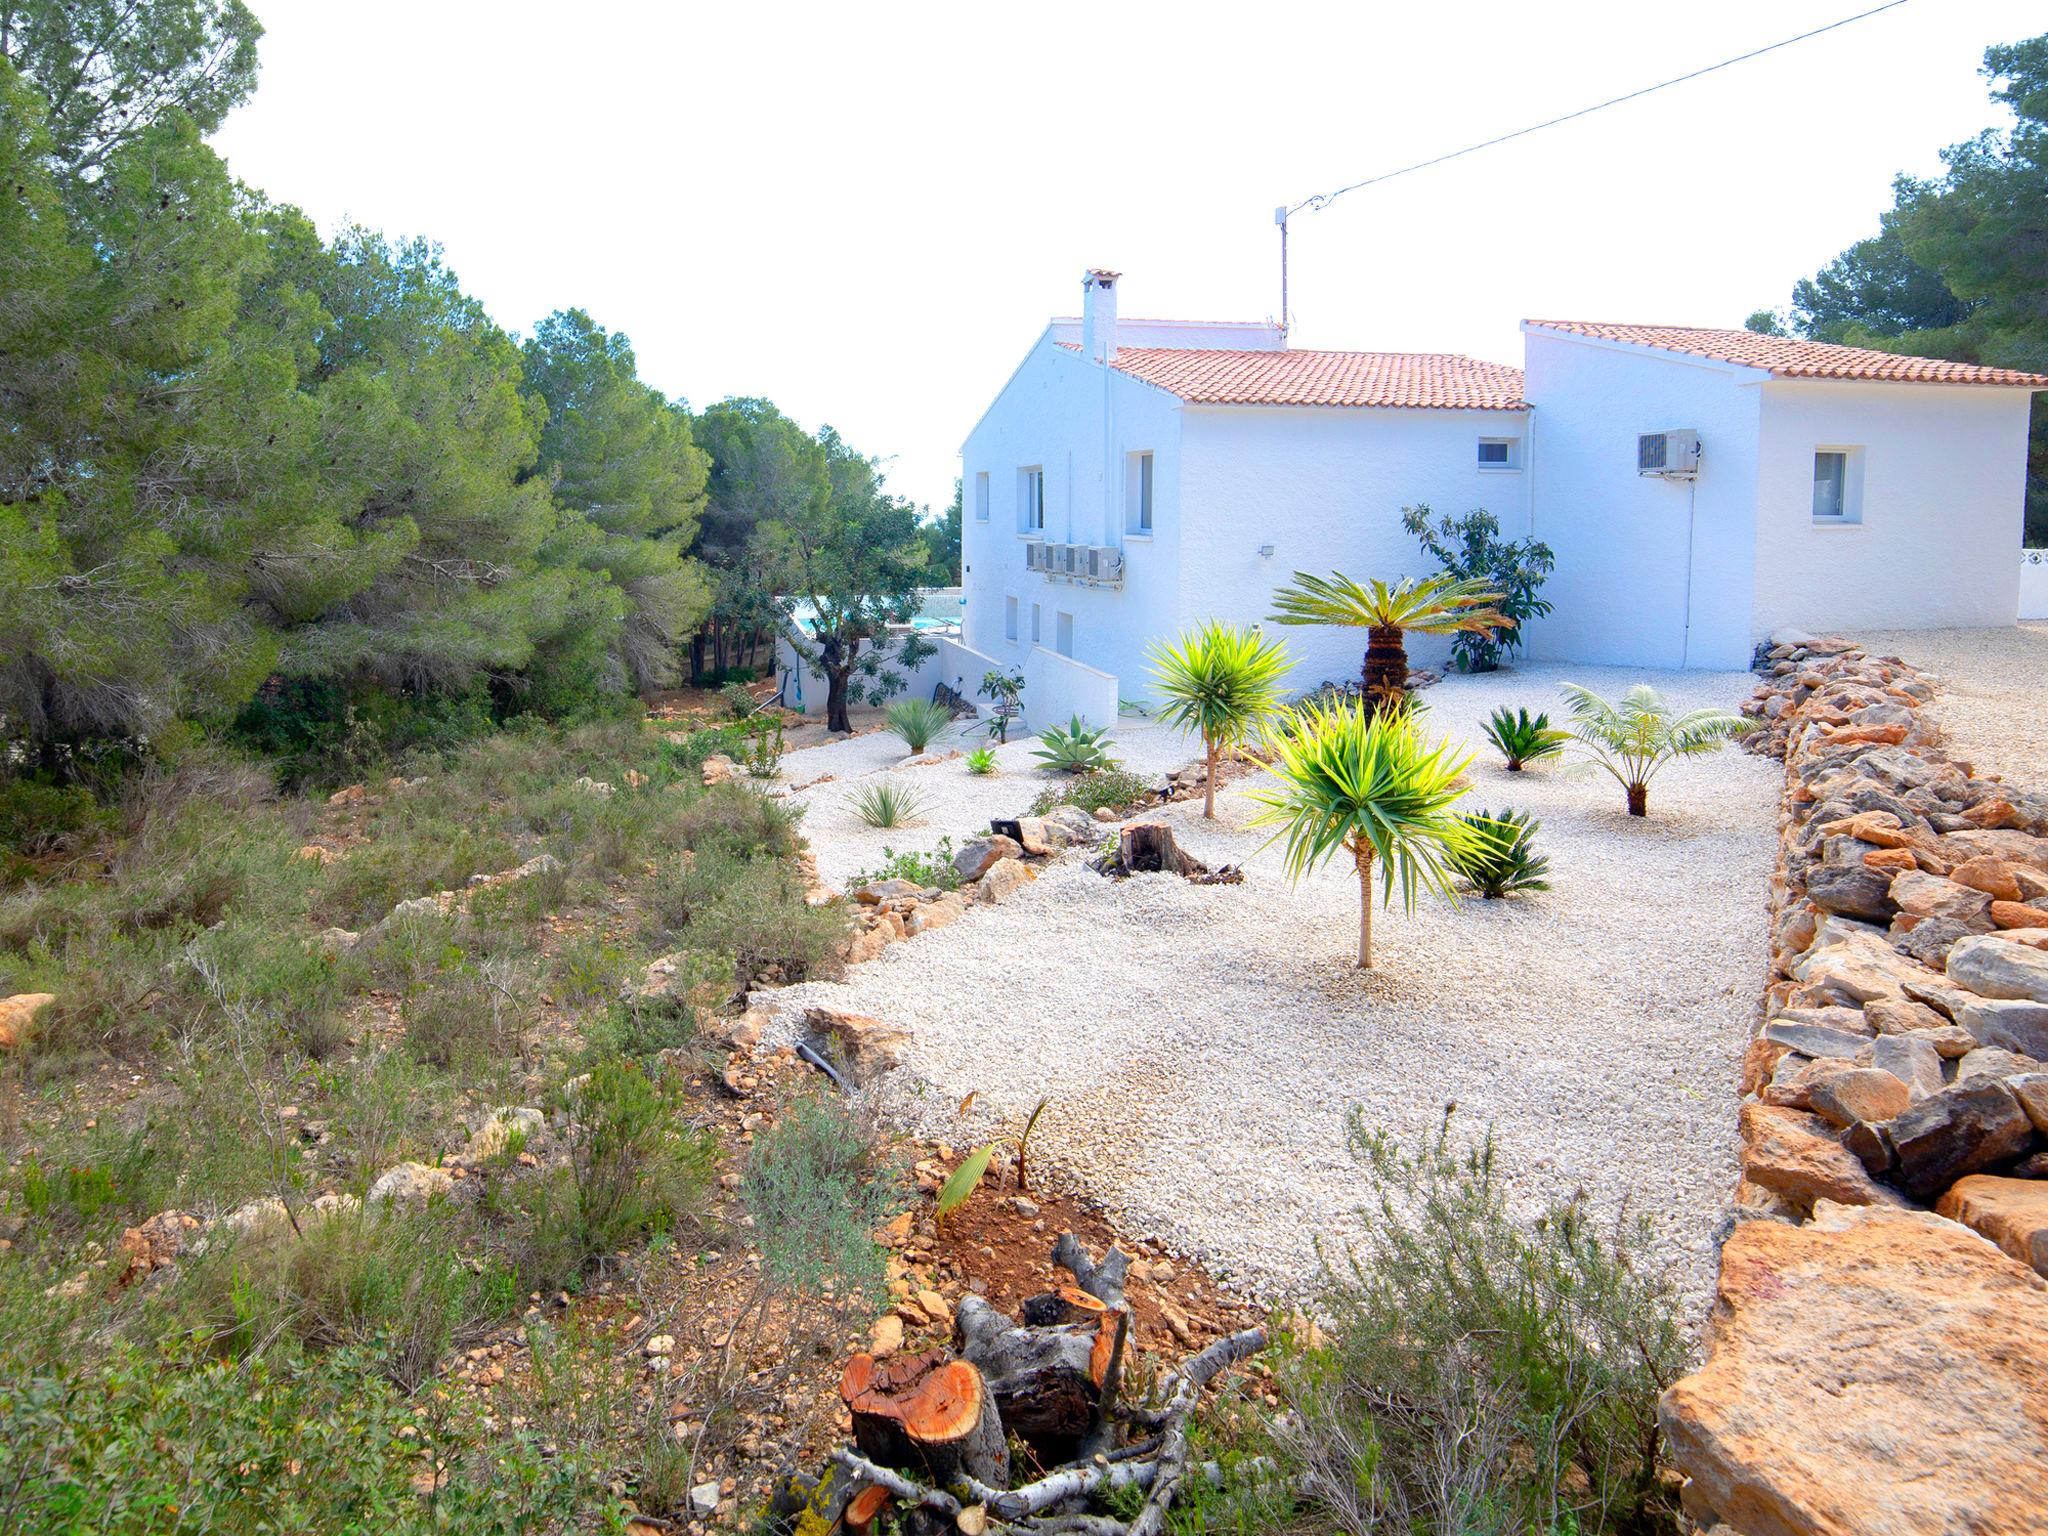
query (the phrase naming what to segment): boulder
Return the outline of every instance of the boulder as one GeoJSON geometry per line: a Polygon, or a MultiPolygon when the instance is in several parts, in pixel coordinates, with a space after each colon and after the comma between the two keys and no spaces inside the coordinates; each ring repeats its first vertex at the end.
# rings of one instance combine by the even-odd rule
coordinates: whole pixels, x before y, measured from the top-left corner
{"type": "Polygon", "coordinates": [[[1951,981],[1983,997],[2048,1003],[2048,952],[2034,949],[1998,935],[1975,937],[1958,942],[1948,957],[1946,973],[1951,981]]]}
{"type": "MultiPolygon", "coordinates": [[[[1834,1126],[1845,1128],[1859,1121],[1888,1121],[1906,1108],[1912,1099],[1908,1084],[1888,1070],[1872,1067],[1856,1067],[1824,1076],[1809,1089],[1809,1101],[1814,1112],[1834,1126]]],[[[1937,1059],[1935,1066],[1938,1081],[1939,1068],[1937,1059]]]]}
{"type": "Polygon", "coordinates": [[[399,1208],[418,1209],[436,1198],[445,1197],[453,1192],[455,1180],[448,1170],[408,1160],[386,1170],[370,1186],[365,1203],[372,1207],[388,1204],[399,1208]]]}
{"type": "Polygon", "coordinates": [[[1899,950],[1930,969],[1941,970],[1953,946],[1962,939],[1985,929],[1948,917],[1930,917],[1916,921],[1908,928],[1894,929],[1893,941],[1899,950]]]}
{"type": "Polygon", "coordinates": [[[1765,1025],[1761,1038],[1813,1057],[1832,1057],[1853,1058],[1873,1037],[1868,1033],[1841,1028],[1797,1022],[1781,1015],[1765,1025]]]}
{"type": "Polygon", "coordinates": [[[536,1108],[516,1106],[498,1106],[482,1118],[472,1130],[470,1142],[462,1151],[463,1160],[470,1162],[483,1162],[503,1154],[517,1142],[522,1149],[540,1140],[546,1133],[546,1117],[536,1108]]]}
{"type": "MultiPolygon", "coordinates": [[[[1907,1103],[1942,1091],[1946,1085],[1940,1052],[1931,1040],[1917,1036],[1900,1035],[1880,1037],[1856,1058],[1859,1065],[1885,1072],[1900,1081],[1907,1091],[1907,1103]]],[[[1904,1103],[1887,1115],[1864,1115],[1864,1119],[1889,1119],[1905,1107],[1904,1103]]]]}
{"type": "Polygon", "coordinates": [[[2048,873],[2048,840],[2012,830],[1973,830],[1944,833],[1939,840],[1941,850],[1957,864],[1979,857],[1997,858],[2013,865],[2048,873]]]}
{"type": "Polygon", "coordinates": [[[982,878],[994,864],[1003,859],[1021,857],[1024,850],[1018,842],[1006,836],[993,835],[968,842],[955,854],[954,867],[961,884],[969,884],[982,878]]]}
{"type": "Polygon", "coordinates": [[[1915,870],[1896,874],[1889,883],[1889,897],[1897,909],[1893,931],[1905,931],[1928,919],[1947,918],[1981,931],[1990,923],[1989,910],[1993,898],[1984,892],[1939,876],[1915,870]]]}
{"type": "Polygon", "coordinates": [[[1735,1227],[1723,1250],[1706,1365],[1664,1393],[1659,1414],[1678,1469],[1690,1480],[1684,1495],[1688,1511],[1703,1526],[1716,1516],[1747,1536],[2016,1536],[2041,1531],[2042,1490],[2048,1487],[2048,1371],[2048,1284],[1953,1221],[1923,1212],[1826,1207],[1805,1227],[1756,1220],[1735,1227]]]}
{"type": "Polygon", "coordinates": [[[2041,1071],[2041,1063],[2035,1058],[1995,1046],[1984,1046],[1970,1052],[1957,1060],[1955,1082],[1960,1083],[1983,1079],[2000,1080],[2041,1071]]]}
{"type": "Polygon", "coordinates": [[[824,1006],[813,1006],[806,1011],[803,1022],[806,1033],[827,1045],[829,1054],[839,1059],[856,1085],[865,1085],[899,1064],[910,1035],[874,1018],[824,1006]]]}
{"type": "Polygon", "coordinates": [[[1895,881],[1909,878],[1903,874],[1894,877],[1884,870],[1871,868],[1859,862],[1851,864],[1826,864],[1813,869],[1807,879],[1806,896],[1822,912],[1873,922],[1884,922],[1894,914],[1895,904],[1890,893],[1895,881]]]}
{"type": "Polygon", "coordinates": [[[1985,893],[1993,899],[2018,902],[2024,898],[2016,874],[2016,866],[2004,859],[1981,855],[1963,861],[1952,868],[1949,877],[1952,881],[1985,893]]]}
{"type": "Polygon", "coordinates": [[[2048,1278],[2048,1182],[1973,1174],[1957,1182],[1937,1203],[1937,1213],[1971,1228],[2040,1275],[2048,1278]]]}
{"type": "Polygon", "coordinates": [[[56,1000],[54,994],[43,992],[13,994],[0,1000],[0,1051],[18,1048],[27,1035],[32,1022],[41,1011],[56,1000]]]}
{"type": "Polygon", "coordinates": [[[1018,821],[1018,841],[1025,854],[1035,857],[1045,857],[1056,853],[1063,844],[1056,840],[1057,834],[1049,832],[1046,820],[1036,817],[1021,817],[1018,821]]]}
{"type": "Polygon", "coordinates": [[[1962,1176],[1996,1168],[2028,1152],[2034,1131],[2012,1092],[1995,1079],[1952,1086],[1915,1103],[1891,1121],[1888,1128],[1898,1159],[1897,1183],[1922,1202],[1931,1200],[1962,1176]]]}
{"type": "Polygon", "coordinates": [[[2037,1072],[2008,1078],[2004,1082],[2038,1133],[2048,1138],[2048,1073],[2037,1072]]]}
{"type": "Polygon", "coordinates": [[[1869,1025],[1882,1035],[1901,1034],[1922,1030],[1943,1028],[1948,1023],[1947,1019],[1925,1004],[1906,999],[1881,998],[1871,1001],[1863,1011],[1869,1025]]]}
{"type": "Polygon", "coordinates": [[[2002,1047],[2048,1060],[2048,1004],[2014,999],[1977,999],[1959,1010],[1956,1022],[1980,1044],[2002,1047]]]}
{"type": "Polygon", "coordinates": [[[2026,929],[2048,929],[2048,907],[2028,905],[2014,901],[1992,900],[1989,909],[1989,917],[1996,928],[2003,930],[2026,929]]]}
{"type": "Polygon", "coordinates": [[[1862,1004],[1877,998],[1907,996],[1906,983],[1924,978],[1925,970],[1894,949],[1879,930],[1829,914],[1818,923],[1812,943],[1791,965],[1791,975],[1835,1002],[1862,1004]]]}
{"type": "Polygon", "coordinates": [[[1802,1210],[1819,1198],[1847,1204],[1901,1204],[1898,1195],[1872,1180],[1861,1161],[1840,1142],[1823,1119],[1793,1109],[1752,1103],[1741,1106],[1742,1170],[1747,1180],[1786,1199],[1802,1210]]]}
{"type": "Polygon", "coordinates": [[[947,926],[961,917],[966,911],[966,899],[956,892],[949,892],[931,901],[921,903],[904,918],[905,933],[912,937],[947,926]]]}
{"type": "Polygon", "coordinates": [[[992,903],[999,901],[1036,880],[1036,873],[1019,859],[1009,858],[994,863],[977,884],[977,894],[982,901],[992,903]]]}
{"type": "Polygon", "coordinates": [[[879,905],[893,900],[914,899],[920,895],[922,888],[913,882],[901,878],[868,883],[856,888],[852,893],[854,900],[862,905],[879,905]]]}

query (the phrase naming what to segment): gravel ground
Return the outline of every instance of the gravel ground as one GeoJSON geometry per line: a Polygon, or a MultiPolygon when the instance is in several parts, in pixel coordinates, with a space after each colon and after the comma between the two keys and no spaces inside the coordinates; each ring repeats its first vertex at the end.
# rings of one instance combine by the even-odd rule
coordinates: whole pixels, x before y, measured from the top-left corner
{"type": "Polygon", "coordinates": [[[1894,655],[1938,676],[1940,685],[1934,704],[1954,750],[1979,770],[2025,783],[2038,777],[2048,754],[2048,624],[2034,622],[1996,630],[1987,629],[1859,633],[1852,637],[1875,653],[1894,655]]]}
{"type": "MultiPolygon", "coordinates": [[[[1365,1191],[1346,1144],[1347,1113],[1409,1138],[1430,1132],[1450,1102],[1468,1135],[1491,1125],[1523,1208],[1585,1188],[1598,1209],[1647,1212],[1696,1314],[1710,1293],[1716,1232],[1736,1176],[1734,1081],[1765,977],[1765,890],[1772,863],[1778,766],[1735,750],[1669,767],[1653,785],[1649,820],[1626,818],[1618,785],[1596,769],[1550,768],[1509,776],[1487,748],[1467,806],[1526,808],[1541,818],[1553,889],[1515,901],[1424,904],[1376,918],[1376,972],[1354,969],[1358,887],[1349,871],[1330,870],[1293,888],[1254,828],[1249,779],[1222,794],[1217,823],[1203,824],[1198,801],[1165,812],[1198,857],[1246,865],[1244,885],[1198,888],[1166,874],[1108,882],[1069,855],[1008,901],[889,951],[841,984],[809,984],[766,998],[792,1018],[814,1001],[878,1016],[912,1031],[905,1072],[892,1079],[900,1108],[930,1131],[966,1145],[1048,1096],[1033,1154],[1074,1167],[1125,1222],[1201,1258],[1262,1296],[1299,1293],[1316,1274],[1315,1238],[1348,1238],[1365,1191]],[[972,1090],[976,1107],[963,1123],[954,1107],[972,1090]]],[[[1560,668],[1531,667],[1431,688],[1429,726],[1479,748],[1483,717],[1497,704],[1556,710],[1560,668]]],[[[883,836],[858,827],[835,784],[813,792],[805,829],[828,875],[867,862],[883,836]]],[[[949,764],[907,771],[943,798],[926,839],[1019,800],[949,764]]],[[[1679,706],[1738,703],[1752,682],[1746,673],[1650,676],[1679,706]]],[[[804,754],[793,776],[882,768],[894,747],[864,739],[804,754]]],[[[1157,766],[1186,759],[1187,745],[1156,729],[1124,733],[1127,753],[1157,766]]],[[[1613,695],[1643,675],[1581,668],[1568,675],[1613,695]]]]}
{"type": "MultiPolygon", "coordinates": [[[[884,730],[785,754],[773,793],[785,792],[791,805],[803,807],[803,828],[825,883],[842,889],[856,874],[878,868],[887,850],[924,852],[949,835],[956,846],[987,831],[989,819],[1022,814],[1056,776],[1041,773],[1033,755],[1036,739],[1018,736],[997,748],[998,772],[983,776],[969,775],[962,757],[913,768],[898,767],[910,757],[900,738],[884,730]],[[887,772],[914,788],[924,810],[915,824],[884,829],[869,828],[855,812],[851,801],[876,776],[887,772]],[[832,782],[815,782],[830,774],[832,782]]],[[[1200,750],[1178,734],[1148,720],[1126,717],[1113,731],[1113,754],[1133,771],[1162,773],[1187,761],[1200,750]]],[[[932,754],[985,745],[977,730],[972,735],[956,734],[931,745],[932,754]]]]}

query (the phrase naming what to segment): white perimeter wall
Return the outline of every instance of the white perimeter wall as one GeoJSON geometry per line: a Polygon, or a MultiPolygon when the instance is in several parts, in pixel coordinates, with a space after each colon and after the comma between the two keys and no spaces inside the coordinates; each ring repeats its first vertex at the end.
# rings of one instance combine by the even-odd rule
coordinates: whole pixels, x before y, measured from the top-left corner
{"type": "MultiPolygon", "coordinates": [[[[1436,518],[1484,507],[1500,520],[1504,536],[1521,537],[1528,524],[1528,471],[1479,470],[1476,445],[1481,437],[1520,438],[1521,462],[1526,462],[1528,418],[1521,412],[1315,408],[1186,408],[1182,414],[1182,593],[1170,630],[1212,619],[1264,625],[1296,657],[1287,688],[1300,693],[1326,680],[1357,678],[1368,638],[1362,629],[1279,626],[1271,622],[1273,593],[1298,571],[1386,579],[1434,574],[1439,566],[1400,525],[1403,506],[1427,502],[1436,518]]],[[[1413,635],[1407,643],[1412,665],[1439,665],[1449,657],[1449,640],[1413,635]]],[[[1125,681],[1125,697],[1143,698],[1148,690],[1125,681]]]]}
{"type": "MultiPolygon", "coordinates": [[[[792,674],[784,690],[784,704],[791,709],[801,709],[806,716],[824,717],[827,710],[829,686],[823,675],[804,662],[786,637],[778,637],[776,647],[778,681],[783,673],[792,674]]],[[[905,686],[891,695],[891,699],[906,697],[930,698],[941,677],[941,653],[934,652],[913,668],[906,669],[890,660],[883,664],[904,679],[905,686]]],[[[904,636],[895,636],[886,644],[889,655],[896,655],[903,642],[904,636]]],[[[863,644],[862,658],[871,654],[871,646],[863,644]]],[[[977,671],[972,683],[978,686],[980,675],[977,671]]]]}
{"type": "Polygon", "coordinates": [[[2024,551],[2020,569],[2019,618],[2027,620],[2048,619],[2048,550],[2036,550],[2024,551]]]}
{"type": "Polygon", "coordinates": [[[1536,659],[1663,668],[1745,668],[1751,657],[1759,374],[1526,331],[1525,395],[1534,409],[1534,533],[1554,549],[1558,565],[1543,590],[1556,611],[1531,626],[1530,652],[1536,659]],[[1638,434],[1686,427],[1699,431],[1703,450],[1699,477],[1690,483],[1640,477],[1635,469],[1638,434]]]}
{"type": "MultiPolygon", "coordinates": [[[[1143,679],[1148,640],[1174,628],[1180,556],[1178,502],[1180,434],[1178,398],[1058,347],[1049,332],[1032,351],[963,446],[963,584],[967,598],[963,639],[970,648],[1022,669],[1032,649],[1031,605],[1040,610],[1039,645],[1055,650],[1061,612],[1072,616],[1074,659],[1123,680],[1124,696],[1135,697],[1132,680],[1143,679]],[[1030,466],[1044,467],[1045,540],[1122,546],[1126,558],[1122,588],[1091,588],[1025,570],[1026,538],[1018,533],[1018,470],[1030,466]],[[1126,455],[1143,450],[1154,454],[1154,532],[1149,538],[1124,531],[1126,455]],[[976,519],[976,474],[990,473],[990,514],[986,523],[976,519]],[[1018,599],[1018,626],[1014,641],[1005,632],[1005,597],[1018,599]]],[[[1044,713],[1027,690],[1026,717],[1036,724],[1044,713]]]]}
{"type": "Polygon", "coordinates": [[[1861,384],[1811,380],[1776,380],[1765,384],[1757,501],[1758,539],[1753,635],[1787,624],[1816,631],[2010,626],[2017,612],[2030,397],[2027,391],[1950,385],[1861,384]],[[1861,479],[1860,521],[1838,525],[1817,524],[1812,516],[1813,457],[1817,448],[1853,449],[1851,480],[1861,479]]]}
{"type": "Polygon", "coordinates": [[[1032,733],[1067,723],[1076,715],[1091,726],[1114,728],[1118,716],[1119,679],[1110,673],[1068,659],[1043,646],[1032,647],[1025,660],[1024,724],[1032,733]]]}

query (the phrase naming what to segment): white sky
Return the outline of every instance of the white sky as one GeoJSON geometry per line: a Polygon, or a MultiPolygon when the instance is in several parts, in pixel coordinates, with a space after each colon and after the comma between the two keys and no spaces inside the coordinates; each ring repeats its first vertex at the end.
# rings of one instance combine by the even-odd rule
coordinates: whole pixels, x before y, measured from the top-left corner
{"type": "MultiPolygon", "coordinates": [[[[345,220],[440,240],[465,286],[517,331],[558,307],[581,306],[634,341],[644,378],[699,407],[727,395],[767,395],[809,427],[829,421],[864,451],[890,456],[893,488],[937,507],[949,499],[960,441],[1052,313],[1073,313],[1084,266],[1121,269],[1126,315],[1259,320],[1278,311],[1276,206],[1627,91],[1865,9],[1876,0],[1726,0],[1716,5],[1577,0],[1403,4],[854,4],[454,3],[450,0],[252,0],[266,27],[260,88],[215,139],[236,174],[334,228],[345,220]]],[[[1294,344],[1461,352],[1519,364],[1522,316],[1733,325],[1875,227],[1894,173],[1938,170],[1938,149],[2002,119],[1977,72],[1984,46],[2048,28],[2040,0],[1919,0],[1826,37],[1345,200],[1293,223],[1294,344]]]]}

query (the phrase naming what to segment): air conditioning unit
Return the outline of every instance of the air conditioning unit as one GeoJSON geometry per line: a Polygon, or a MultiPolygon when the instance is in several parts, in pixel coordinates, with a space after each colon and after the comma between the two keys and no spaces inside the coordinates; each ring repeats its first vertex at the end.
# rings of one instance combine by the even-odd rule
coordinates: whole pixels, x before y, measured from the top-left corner
{"type": "Polygon", "coordinates": [[[1060,570],[1070,576],[1086,576],[1088,569],[1088,550],[1086,546],[1068,544],[1058,547],[1061,559],[1060,570]]]}
{"type": "Polygon", "coordinates": [[[1046,569],[1046,546],[1040,542],[1026,543],[1026,571],[1042,571],[1046,569]]]}
{"type": "Polygon", "coordinates": [[[1640,434],[1638,440],[1638,473],[1642,476],[1654,476],[1672,480],[1691,480],[1697,477],[1701,456],[1699,433],[1693,429],[1675,429],[1662,432],[1640,434]]]}
{"type": "Polygon", "coordinates": [[[1124,571],[1123,551],[1113,546],[1100,546],[1089,549],[1089,579],[1099,582],[1122,583],[1124,571]]]}

